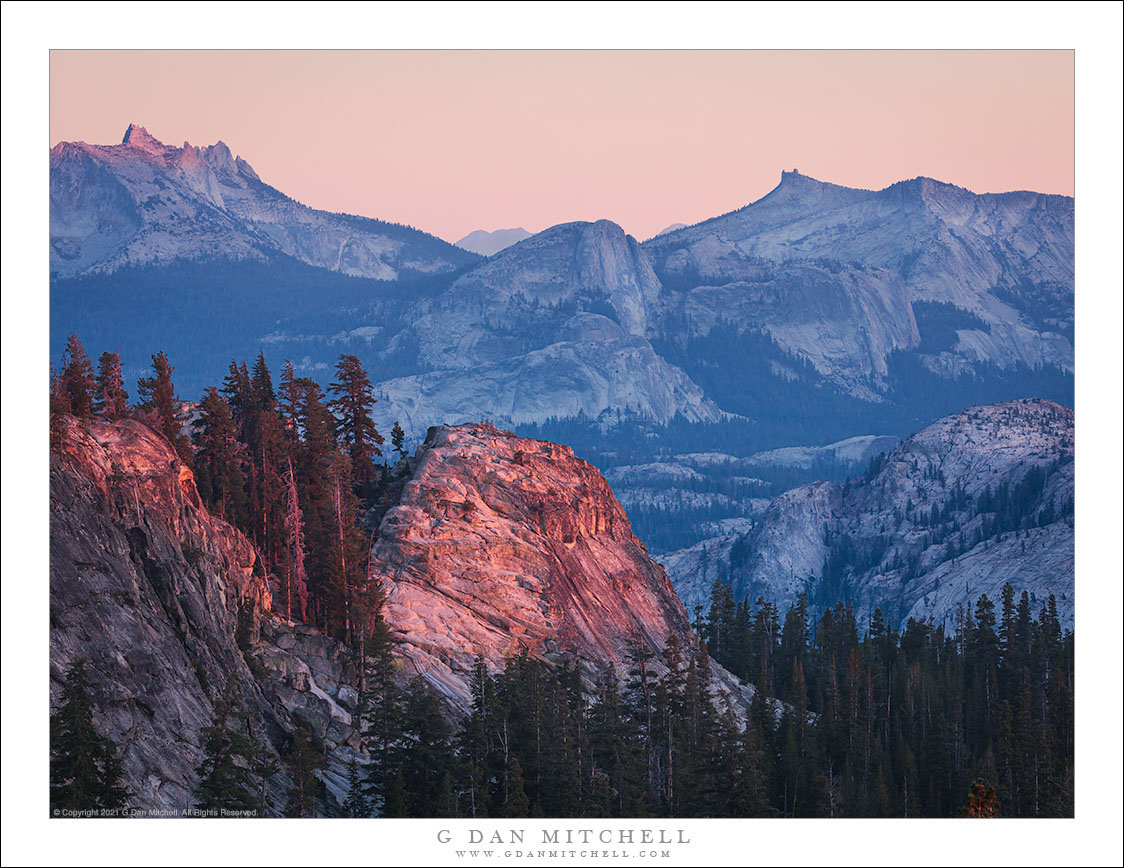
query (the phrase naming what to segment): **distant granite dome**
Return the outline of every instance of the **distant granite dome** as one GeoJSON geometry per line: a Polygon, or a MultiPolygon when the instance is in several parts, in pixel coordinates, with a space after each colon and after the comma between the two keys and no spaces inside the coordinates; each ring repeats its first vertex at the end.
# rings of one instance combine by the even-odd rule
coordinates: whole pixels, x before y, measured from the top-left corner
{"type": "Polygon", "coordinates": [[[531,237],[531,233],[521,227],[509,229],[502,229],[491,231],[475,230],[454,243],[459,247],[484,256],[491,256],[527,238],[531,237]]]}
{"type": "Polygon", "coordinates": [[[687,227],[686,223],[677,222],[667,226],[658,232],[652,237],[660,237],[687,227]]]}
{"type": "Polygon", "coordinates": [[[461,276],[447,291],[414,307],[411,324],[390,342],[414,347],[421,373],[376,383],[375,423],[389,428],[396,420],[417,436],[432,425],[461,423],[486,417],[509,425],[581,416],[593,420],[605,414],[628,413],[665,423],[678,415],[689,421],[718,421],[726,417],[690,378],[657,354],[649,340],[660,305],[661,287],[638,243],[613,222],[559,224],[506,249],[461,276]]]}

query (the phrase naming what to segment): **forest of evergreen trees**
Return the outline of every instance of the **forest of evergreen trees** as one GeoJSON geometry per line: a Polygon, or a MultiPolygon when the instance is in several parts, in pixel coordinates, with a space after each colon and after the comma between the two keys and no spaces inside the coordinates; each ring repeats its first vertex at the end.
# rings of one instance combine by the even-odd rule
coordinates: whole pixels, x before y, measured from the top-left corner
{"type": "MultiPolygon", "coordinates": [[[[472,817],[848,817],[1073,816],[1074,636],[1061,629],[1053,597],[1035,614],[1026,593],[1007,585],[998,604],[982,595],[952,630],[911,619],[899,632],[877,612],[864,624],[841,602],[813,621],[806,599],[781,614],[768,600],[735,600],[729,586],[716,582],[709,611],[695,613],[697,644],[685,645],[674,637],[661,653],[637,643],[623,674],[606,668],[594,678],[574,665],[550,665],[519,653],[492,675],[480,660],[472,680],[472,707],[459,723],[422,678],[403,684],[381,616],[381,590],[367,572],[368,536],[362,518],[385,494],[385,466],[376,465],[383,439],[370,420],[371,384],[357,357],[342,355],[327,394],[285,364],[277,390],[262,355],[252,367],[232,362],[222,386],[208,389],[198,406],[189,443],[165,354],[153,355],[152,375],[138,381],[136,405],[130,408],[116,353],[102,354],[97,373],[74,336],[50,385],[53,444],[63,418],[137,418],[164,435],[193,469],[207,507],[253,539],[275,580],[281,615],[312,624],[350,645],[366,661],[360,716],[366,761],[350,768],[347,816],[472,817]],[[756,688],[747,707],[714,688],[711,659],[756,688]]],[[[324,754],[307,730],[298,730],[283,758],[290,785],[282,801],[267,786],[280,769],[242,723],[246,711],[232,683],[214,698],[214,720],[203,732],[196,806],[303,816],[332,811],[317,773],[324,754]]],[[[93,806],[126,802],[115,746],[94,731],[86,671],[79,663],[69,674],[52,721],[52,806],[93,806]]],[[[391,443],[402,453],[403,433],[396,426],[391,443]]],[[[1019,503],[1018,492],[988,495],[1019,503]]]]}
{"type": "MultiPolygon", "coordinates": [[[[172,381],[173,367],[163,352],[152,356],[152,374],[138,380],[136,404],[130,408],[117,353],[103,353],[96,376],[80,341],[72,334],[59,369],[51,374],[52,432],[68,413],[82,420],[136,418],[167,438],[185,464],[193,469],[200,497],[211,512],[234,525],[253,541],[275,581],[275,596],[285,617],[309,623],[359,649],[364,624],[369,623],[377,606],[377,590],[367,577],[368,535],[362,517],[384,494],[385,463],[381,463],[384,440],[369,416],[374,398],[370,381],[357,356],[342,354],[326,394],[314,379],[295,376],[291,362],[283,364],[277,389],[263,354],[251,366],[233,361],[221,386],[208,388],[194,408],[184,407],[172,381]]],[[[398,427],[393,440],[399,455],[405,451],[398,427]]]]}
{"type": "Polygon", "coordinates": [[[734,603],[729,587],[716,582],[710,612],[697,618],[698,647],[685,647],[674,638],[659,656],[637,644],[624,679],[605,668],[590,686],[574,666],[552,666],[519,654],[493,677],[480,660],[473,678],[471,714],[455,728],[441,715],[440,703],[420,678],[402,691],[389,676],[391,661],[375,654],[366,702],[368,769],[353,769],[348,815],[447,817],[927,817],[979,816],[1052,817],[1073,816],[1073,633],[1061,631],[1053,598],[1034,616],[1027,596],[1006,585],[999,609],[983,595],[952,632],[910,619],[900,634],[877,613],[861,629],[852,610],[840,603],[811,624],[803,599],[781,617],[767,601],[734,603]],[[744,711],[712,685],[710,650],[727,669],[758,688],[744,711]]]}

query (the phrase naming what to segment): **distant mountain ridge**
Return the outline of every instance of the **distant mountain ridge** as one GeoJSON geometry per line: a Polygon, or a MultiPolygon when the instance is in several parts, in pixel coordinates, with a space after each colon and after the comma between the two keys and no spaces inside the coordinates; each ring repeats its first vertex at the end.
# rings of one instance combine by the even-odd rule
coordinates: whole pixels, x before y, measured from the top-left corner
{"type": "Polygon", "coordinates": [[[223,142],[200,148],[186,142],[179,148],[163,144],[143,128],[131,123],[119,145],[93,145],[82,142],[61,142],[50,151],[51,275],[66,277],[139,265],[212,258],[263,260],[269,253],[281,253],[318,267],[349,275],[393,280],[402,275],[449,272],[474,260],[474,255],[426,233],[404,226],[358,216],[321,211],[301,204],[262,181],[247,161],[234,155],[223,142]]]}
{"type": "MultiPolygon", "coordinates": [[[[297,373],[326,383],[341,353],[356,353],[369,371],[379,400],[373,412],[381,431],[399,421],[415,444],[430,426],[492,419],[528,435],[567,443],[602,468],[680,463],[674,456],[716,451],[737,459],[791,447],[746,476],[768,475],[767,483],[732,483],[756,502],[766,489],[848,472],[844,456],[810,450],[856,438],[900,438],[964,407],[1036,396],[1073,404],[1073,200],[1035,193],[978,194],[925,178],[902,182],[880,191],[854,190],[787,171],[774,191],[741,209],[639,243],[611,220],[559,224],[483,258],[407,227],[308,209],[266,184],[225,146],[170,148],[135,126],[119,146],[62,143],[52,151],[52,351],[55,358],[73,330],[95,351],[119,347],[130,380],[142,375],[150,352],[168,350],[185,397],[194,398],[234,359],[265,354],[274,370],[288,358],[297,373]]],[[[644,485],[631,503],[646,503],[645,534],[662,522],[656,504],[666,504],[682,525],[680,504],[693,503],[698,527],[739,527],[760,509],[740,509],[715,470],[670,498],[663,481],[644,485]]],[[[670,548],[688,543],[678,532],[660,536],[670,548]]]]}
{"type": "Polygon", "coordinates": [[[669,306],[694,334],[706,334],[723,317],[738,322],[741,328],[762,328],[783,348],[807,357],[822,375],[855,394],[880,391],[888,358],[896,350],[914,351],[921,345],[916,306],[921,304],[928,319],[960,317],[949,329],[949,345],[925,353],[928,368],[953,377],[979,363],[1047,365],[1073,371],[1074,210],[1072,197],[1026,192],[981,194],[923,177],[900,182],[878,191],[854,189],[815,180],[795,171],[782,173],[780,184],[764,197],[740,209],[645,242],[644,247],[658,276],[674,297],[669,306]]]}
{"type": "Polygon", "coordinates": [[[490,231],[482,230],[475,230],[454,243],[457,246],[483,256],[491,256],[527,238],[531,237],[531,233],[521,227],[508,229],[502,229],[490,231]]]}

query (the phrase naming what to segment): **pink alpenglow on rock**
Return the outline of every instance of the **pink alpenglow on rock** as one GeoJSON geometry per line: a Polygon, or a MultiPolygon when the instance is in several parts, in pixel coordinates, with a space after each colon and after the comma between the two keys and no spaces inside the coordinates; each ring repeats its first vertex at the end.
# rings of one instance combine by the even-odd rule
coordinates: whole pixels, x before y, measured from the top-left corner
{"type": "Polygon", "coordinates": [[[674,633],[686,644],[692,642],[687,614],[663,571],[632,532],[629,521],[600,472],[563,446],[513,436],[486,423],[430,429],[399,503],[385,515],[372,556],[372,568],[383,577],[388,595],[385,616],[409,670],[421,674],[458,706],[469,702],[469,675],[479,655],[492,670],[502,667],[505,657],[521,652],[557,662],[573,658],[588,666],[627,667],[630,651],[641,641],[649,651],[659,652],[674,633]]]}

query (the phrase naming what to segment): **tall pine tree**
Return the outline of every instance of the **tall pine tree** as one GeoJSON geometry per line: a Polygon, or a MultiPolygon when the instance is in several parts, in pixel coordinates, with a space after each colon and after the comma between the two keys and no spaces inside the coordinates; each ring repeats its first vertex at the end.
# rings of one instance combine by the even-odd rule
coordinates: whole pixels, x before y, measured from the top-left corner
{"type": "Polygon", "coordinates": [[[93,704],[85,662],[79,659],[72,665],[65,678],[59,707],[50,717],[50,805],[53,811],[114,811],[125,807],[130,795],[122,783],[123,770],[116,743],[98,733],[93,720],[93,704]]]}
{"type": "Polygon", "coordinates": [[[99,359],[99,368],[97,377],[95,406],[96,412],[104,418],[114,420],[125,418],[129,414],[128,396],[124,386],[119,353],[104,352],[99,359]]]}
{"type": "Polygon", "coordinates": [[[173,368],[162,351],[152,356],[153,375],[138,380],[138,408],[148,416],[151,425],[171,443],[182,461],[190,464],[192,455],[190,445],[182,432],[178,411],[178,400],[172,380],[173,368]]]}
{"type": "Polygon", "coordinates": [[[81,343],[75,334],[71,334],[68,339],[62,367],[62,388],[66,395],[70,412],[85,424],[93,416],[94,404],[95,380],[91,363],[81,343]]]}
{"type": "Polygon", "coordinates": [[[337,420],[337,433],[351,461],[353,478],[357,486],[363,487],[375,478],[373,458],[383,455],[380,448],[384,441],[369,413],[376,403],[370,378],[357,357],[349,354],[342,354],[338,363],[336,380],[329,385],[328,391],[333,397],[329,404],[337,420]]]}
{"type": "Polygon", "coordinates": [[[243,812],[261,811],[262,795],[272,765],[265,745],[250,733],[247,713],[236,682],[231,678],[215,701],[212,722],[201,730],[204,757],[197,770],[199,783],[194,795],[195,805],[204,810],[243,812]]]}

